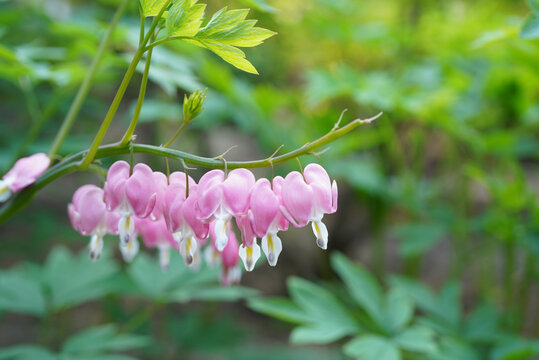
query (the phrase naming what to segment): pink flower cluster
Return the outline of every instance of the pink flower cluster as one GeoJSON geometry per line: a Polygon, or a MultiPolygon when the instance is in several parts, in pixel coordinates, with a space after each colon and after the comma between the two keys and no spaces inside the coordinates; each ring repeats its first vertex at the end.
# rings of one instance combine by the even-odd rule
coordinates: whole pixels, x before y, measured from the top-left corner
{"type": "Polygon", "coordinates": [[[275,266],[282,249],[282,243],[277,233],[288,229],[289,224],[300,228],[311,222],[318,246],[326,250],[328,233],[322,221],[324,214],[336,212],[337,206],[337,187],[335,181],[331,182],[325,170],[319,164],[309,164],[302,173],[293,171],[284,178],[277,176],[272,182],[264,178],[257,180],[248,169],[234,169],[227,174],[220,170],[212,170],[203,175],[198,183],[184,173],[175,172],[167,176],[160,172],[154,172],[146,164],[138,164],[131,168],[127,162],[119,161],[111,165],[103,189],[90,185],[84,185],[75,192],[72,203],[67,208],[73,227],[83,235],[91,236],[89,249],[91,258],[95,260],[101,255],[104,234],[118,234],[120,238],[120,248],[125,260],[130,261],[138,251],[137,235],[141,236],[145,247],[159,249],[161,266],[165,269],[168,265],[170,247],[178,250],[187,266],[196,267],[200,264],[202,256],[211,266],[221,261],[223,268],[223,282],[227,284],[238,281],[241,273],[238,265],[240,257],[247,271],[252,271],[261,253],[257,238],[261,238],[261,247],[270,265],[275,266]],[[233,226],[234,222],[241,235],[241,245],[237,241],[233,226]]]}

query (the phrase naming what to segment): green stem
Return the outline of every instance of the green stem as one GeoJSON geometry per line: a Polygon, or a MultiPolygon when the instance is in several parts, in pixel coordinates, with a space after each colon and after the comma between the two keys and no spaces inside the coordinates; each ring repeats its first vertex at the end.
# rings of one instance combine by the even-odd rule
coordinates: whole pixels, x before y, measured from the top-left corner
{"type": "Polygon", "coordinates": [[[126,144],[132,140],[133,134],[135,129],[138,122],[146,91],[152,54],[153,49],[150,49],[147,54],[145,66],[140,88],[139,95],[136,106],[134,114],[128,129],[124,135],[121,144],[126,144]]]}
{"type": "Polygon", "coordinates": [[[104,137],[117,110],[137,65],[145,51],[144,47],[148,42],[159,22],[159,20],[171,1],[169,0],[164,5],[157,16],[153,20],[152,24],[142,43],[139,47],[124,77],[102,124],[84,159],[81,164],[83,168],[87,167],[93,160],[100,145],[104,137]]]}
{"type": "Polygon", "coordinates": [[[183,121],[180,127],[175,134],[167,143],[163,145],[164,148],[168,148],[180,134],[187,124],[185,121],[183,121]]]}
{"type": "Polygon", "coordinates": [[[139,6],[140,18],[140,31],[139,42],[139,46],[142,45],[144,39],[145,29],[145,18],[143,15],[142,10],[139,6]]]}
{"type": "Polygon", "coordinates": [[[91,84],[107,48],[115,28],[125,9],[129,0],[124,0],[113,17],[105,35],[100,44],[96,55],[82,83],[79,88],[75,98],[59,130],[49,151],[48,156],[51,158],[56,155],[72,127],[83,103],[89,91],[91,84]]]}
{"type": "Polygon", "coordinates": [[[30,80],[29,78],[25,77],[21,78],[19,82],[21,87],[31,120],[32,120],[32,124],[38,123],[39,121],[41,111],[40,108],[39,103],[30,80]]]}
{"type": "Polygon", "coordinates": [[[157,46],[165,43],[175,39],[180,39],[183,37],[169,37],[153,42],[145,47],[145,50],[149,50],[157,46]]]}
{"type": "MultiPolygon", "coordinates": [[[[51,167],[32,185],[17,193],[10,201],[0,208],[0,225],[27,205],[39,190],[54,180],[70,173],[88,168],[80,161],[85,155],[85,150],[66,158],[61,162],[51,167]]],[[[311,154],[312,151],[338,139],[363,124],[367,124],[380,117],[382,112],[373,117],[365,120],[356,119],[340,129],[337,125],[329,132],[318,139],[288,153],[275,157],[270,157],[265,159],[245,162],[233,161],[227,162],[227,169],[244,168],[259,168],[273,166],[301,156],[311,154]]],[[[135,153],[142,153],[176,159],[190,164],[202,166],[207,168],[224,169],[225,163],[217,158],[206,158],[175,150],[157,146],[133,144],[131,149],[129,143],[124,145],[117,143],[100,147],[96,150],[95,157],[100,158],[116,155],[127,154],[131,151],[135,153]]]]}

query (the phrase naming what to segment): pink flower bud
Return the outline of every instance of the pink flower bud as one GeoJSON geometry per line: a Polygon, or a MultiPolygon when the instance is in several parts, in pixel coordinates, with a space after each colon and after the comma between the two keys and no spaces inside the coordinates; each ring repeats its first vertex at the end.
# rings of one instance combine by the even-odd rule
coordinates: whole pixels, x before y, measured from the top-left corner
{"type": "Polygon", "coordinates": [[[38,177],[44,173],[50,164],[50,159],[43,153],[39,153],[31,156],[19,159],[9,171],[5,174],[0,182],[0,202],[8,199],[12,192],[16,192],[30,185],[36,181],[38,177]]]}

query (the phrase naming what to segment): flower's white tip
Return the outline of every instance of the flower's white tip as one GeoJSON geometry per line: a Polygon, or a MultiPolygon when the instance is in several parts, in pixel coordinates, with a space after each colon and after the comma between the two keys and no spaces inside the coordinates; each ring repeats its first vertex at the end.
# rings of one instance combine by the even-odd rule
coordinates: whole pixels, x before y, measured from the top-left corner
{"type": "Polygon", "coordinates": [[[90,257],[90,259],[94,262],[100,258],[102,253],[103,245],[103,237],[96,234],[92,234],[88,249],[90,257]]]}
{"type": "Polygon", "coordinates": [[[282,243],[279,237],[275,234],[268,234],[262,238],[262,248],[270,266],[276,266],[278,258],[282,250],[282,243]]]}
{"type": "Polygon", "coordinates": [[[122,215],[119,221],[118,226],[118,231],[121,243],[126,246],[131,240],[134,236],[135,230],[135,223],[133,217],[130,215],[122,215]]]}
{"type": "Polygon", "coordinates": [[[200,268],[202,263],[200,253],[199,255],[199,251],[197,251],[193,256],[193,260],[191,266],[189,266],[189,269],[194,272],[198,271],[200,268]]]}
{"type": "Polygon", "coordinates": [[[190,267],[194,264],[195,260],[195,256],[197,252],[197,241],[191,236],[181,241],[179,249],[181,255],[184,260],[186,267],[190,267]]]}
{"type": "Polygon", "coordinates": [[[159,247],[159,260],[160,266],[163,271],[167,271],[169,267],[170,263],[170,247],[168,246],[163,246],[159,247]]]}
{"type": "Polygon", "coordinates": [[[256,238],[250,248],[249,248],[242,244],[239,249],[239,255],[245,267],[246,271],[251,271],[255,268],[256,263],[260,257],[261,252],[260,251],[260,247],[257,243],[256,238]]]}
{"type": "Polygon", "coordinates": [[[127,262],[131,262],[139,251],[139,244],[138,240],[136,236],[132,236],[127,244],[120,243],[120,250],[122,254],[123,259],[127,262]]]}
{"type": "Polygon", "coordinates": [[[12,192],[7,181],[4,180],[0,180],[0,202],[4,202],[10,198],[12,194],[12,192]]]}
{"type": "Polygon", "coordinates": [[[312,221],[312,228],[314,233],[316,237],[316,242],[318,246],[322,249],[326,250],[327,249],[328,237],[328,233],[327,229],[325,225],[321,220],[316,220],[318,221],[312,221]]]}
{"type": "Polygon", "coordinates": [[[204,253],[204,259],[205,261],[209,267],[213,268],[219,264],[220,260],[220,254],[210,245],[205,248],[204,253]]]}

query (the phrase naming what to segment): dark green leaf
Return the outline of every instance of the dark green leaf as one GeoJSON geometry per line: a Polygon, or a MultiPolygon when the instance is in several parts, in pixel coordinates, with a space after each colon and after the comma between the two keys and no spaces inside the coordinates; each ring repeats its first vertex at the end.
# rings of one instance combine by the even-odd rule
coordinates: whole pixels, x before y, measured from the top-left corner
{"type": "Polygon", "coordinates": [[[112,291],[109,281],[118,271],[118,267],[106,254],[95,263],[91,261],[87,253],[83,251],[78,255],[74,256],[67,249],[60,247],[56,247],[50,254],[44,267],[44,281],[51,291],[52,303],[55,308],[60,308],[77,304],[93,299],[98,298],[112,291]]]}
{"type": "Polygon", "coordinates": [[[411,223],[394,227],[392,233],[401,240],[399,248],[401,254],[405,257],[415,257],[424,254],[437,244],[438,241],[442,238],[446,231],[446,227],[441,224],[433,223],[418,223],[416,224],[411,223]]]}
{"type": "Polygon", "coordinates": [[[367,271],[358,265],[353,263],[340,253],[334,253],[331,258],[331,262],[334,270],[338,273],[346,285],[348,290],[352,296],[380,326],[384,327],[385,318],[383,308],[383,295],[380,286],[374,277],[367,271]]]}
{"type": "Polygon", "coordinates": [[[13,270],[0,272],[0,310],[11,312],[17,312],[41,316],[45,314],[46,308],[46,304],[39,280],[31,277],[21,271],[13,270]]]}
{"type": "Polygon", "coordinates": [[[335,297],[331,292],[319,286],[299,278],[291,278],[288,282],[288,288],[292,298],[299,307],[310,316],[312,324],[324,324],[327,328],[332,327],[338,328],[342,336],[355,333],[358,329],[358,325],[351,314],[335,297]]]}
{"type": "Polygon", "coordinates": [[[58,356],[50,352],[48,349],[33,345],[18,345],[16,346],[8,347],[0,350],[0,360],[59,360],[58,356]]]}
{"type": "Polygon", "coordinates": [[[387,330],[393,333],[401,330],[409,323],[412,318],[414,309],[413,304],[409,296],[403,291],[397,288],[392,288],[387,295],[385,305],[385,312],[386,318],[384,323],[387,330]]]}
{"type": "Polygon", "coordinates": [[[62,348],[62,352],[67,354],[90,353],[90,354],[108,351],[124,351],[146,346],[149,344],[149,339],[143,336],[130,334],[119,334],[114,325],[104,325],[85,330],[73,336],[66,341],[62,348]]]}
{"type": "Polygon", "coordinates": [[[455,330],[460,320],[460,303],[459,299],[460,291],[459,287],[455,284],[449,284],[441,291],[439,296],[434,295],[431,290],[419,282],[414,280],[402,277],[395,276],[390,279],[393,286],[401,288],[410,297],[411,297],[419,308],[450,326],[451,330],[455,330]]]}
{"type": "Polygon", "coordinates": [[[345,354],[355,359],[362,360],[400,360],[401,356],[396,346],[390,340],[374,335],[366,335],[355,338],[344,345],[344,350],[345,354]]]}
{"type": "Polygon", "coordinates": [[[276,318],[285,321],[296,323],[305,323],[309,321],[310,317],[296,305],[293,302],[286,298],[256,298],[249,300],[248,305],[250,308],[256,311],[276,318]]]}
{"type": "Polygon", "coordinates": [[[427,327],[417,325],[409,328],[405,330],[394,338],[395,343],[400,347],[406,350],[426,354],[431,354],[435,353],[439,350],[435,341],[435,332],[427,327]]]}
{"type": "Polygon", "coordinates": [[[292,332],[290,336],[290,341],[295,344],[327,344],[336,341],[340,339],[344,336],[343,331],[341,328],[330,323],[324,324],[320,323],[313,326],[304,326],[296,327],[292,332]]]}
{"type": "Polygon", "coordinates": [[[492,353],[491,360],[522,360],[535,359],[539,354],[539,340],[529,340],[516,337],[510,339],[506,339],[503,343],[497,346],[492,353]]]}

